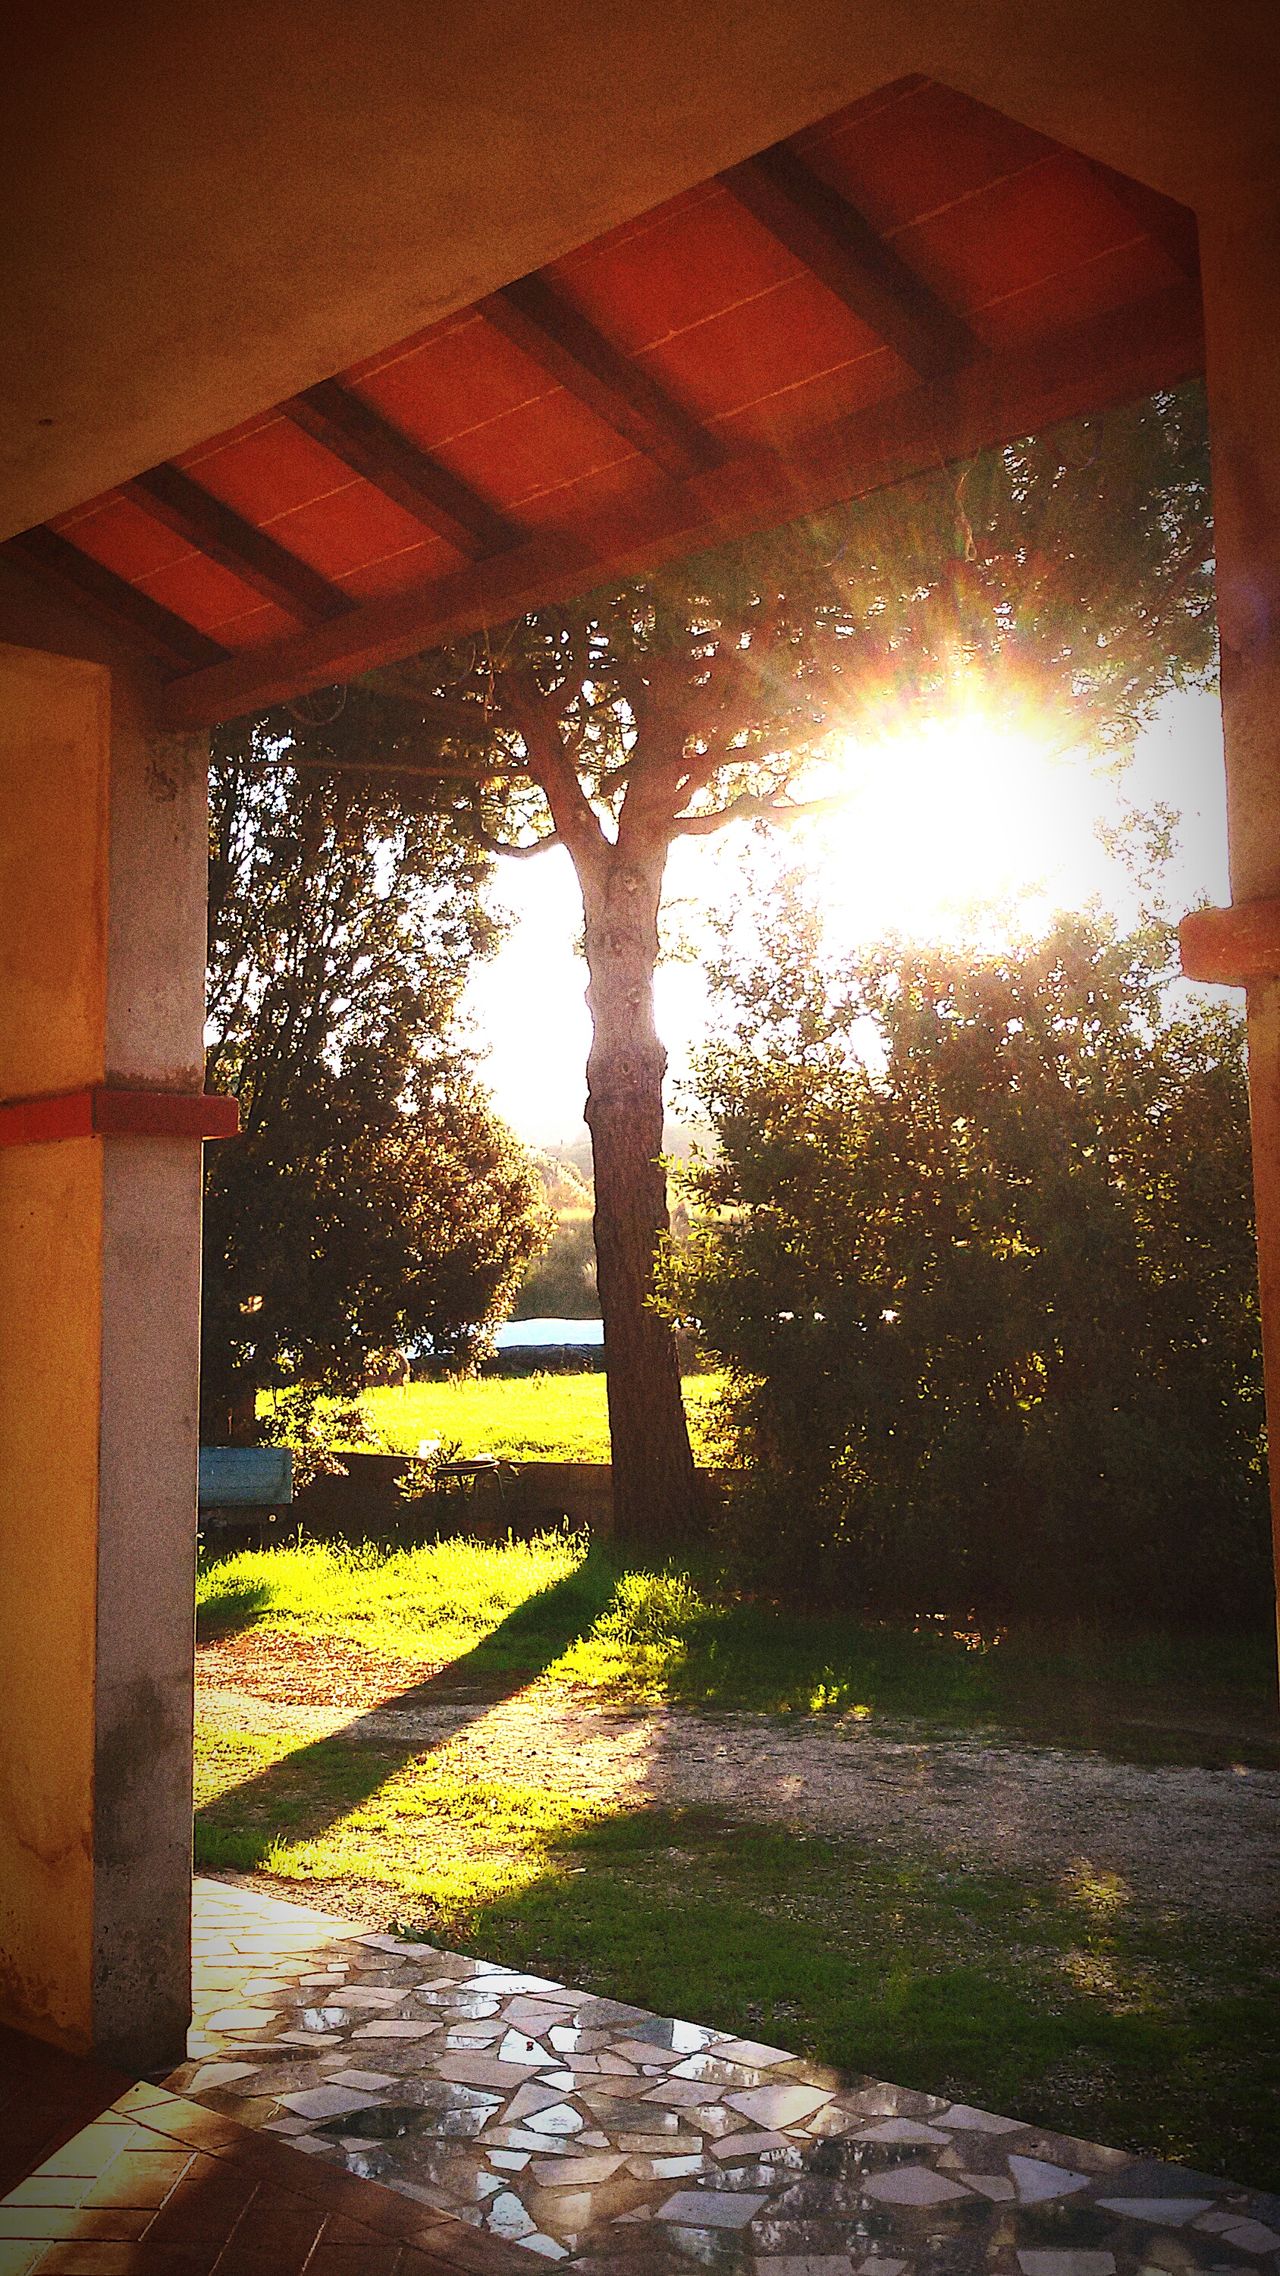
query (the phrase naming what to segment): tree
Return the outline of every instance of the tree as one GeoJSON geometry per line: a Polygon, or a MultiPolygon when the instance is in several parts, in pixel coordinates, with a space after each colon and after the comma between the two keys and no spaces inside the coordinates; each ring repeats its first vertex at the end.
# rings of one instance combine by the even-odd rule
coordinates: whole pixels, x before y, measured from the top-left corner
{"type": "Polygon", "coordinates": [[[369,1348],[429,1339],[433,1349],[465,1357],[483,1323],[502,1312],[549,1224],[531,1165],[491,1109],[455,1023],[470,958],[487,950],[493,934],[479,896],[489,862],[438,814],[402,814],[393,795],[302,776],[278,764],[290,743],[249,723],[219,733],[211,767],[208,1084],[239,1096],[243,1137],[211,1152],[206,1191],[202,1400],[206,1432],[252,1437],[257,1390],[270,1383],[356,1389],[369,1348]]]}
{"type": "Polygon", "coordinates": [[[719,971],[733,1033],[705,1055],[700,1082],[720,1152],[692,1176],[705,1221],[667,1271],[667,1300],[729,1370],[736,1455],[750,1464],[776,1579],[906,1609],[1213,1619],[1255,1610],[1266,1592],[1266,1491],[1242,1021],[1215,1007],[1175,1014],[1166,1001],[1170,938],[1154,925],[1125,938],[1099,916],[1064,919],[1037,945],[979,957],[889,942],[831,968],[794,879],[748,955],[727,957],[719,971]]]}
{"type": "Polygon", "coordinates": [[[484,849],[524,857],[559,843],[570,852],[582,896],[593,1038],[586,1075],[595,1178],[595,1230],[618,1525],[623,1534],[662,1538],[688,1529],[698,1510],[674,1341],[650,1300],[655,1257],[668,1221],[662,1152],[665,1052],[654,1021],[653,990],[665,865],[674,838],[707,835],[738,819],[780,824],[813,809],[802,782],[816,756],[863,742],[870,765],[889,721],[981,693],[1069,712],[1072,740],[1129,725],[1173,678],[1209,667],[1213,644],[1204,417],[1199,394],[1190,389],[1008,449],[828,515],[529,616],[503,632],[373,675],[385,724],[342,745],[341,763],[451,787],[459,823],[484,849]]]}

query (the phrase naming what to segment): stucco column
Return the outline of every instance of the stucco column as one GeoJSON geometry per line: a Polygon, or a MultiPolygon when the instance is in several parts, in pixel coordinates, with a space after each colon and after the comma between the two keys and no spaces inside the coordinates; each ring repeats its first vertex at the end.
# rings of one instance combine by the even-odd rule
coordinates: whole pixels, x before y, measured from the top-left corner
{"type": "Polygon", "coordinates": [[[147,723],[153,691],[141,670],[21,646],[0,651],[0,1460],[0,2018],[142,2071],[181,2057],[189,2015],[191,1724],[198,1389],[198,1296],[205,881],[206,756],[198,738],[155,734],[147,723]]]}
{"type": "Polygon", "coordinates": [[[1280,1570],[1280,208],[1269,206],[1224,217],[1202,216],[1200,230],[1206,323],[1233,915],[1219,930],[1220,961],[1187,959],[1196,975],[1246,982],[1250,1096],[1267,1410],[1271,1442],[1271,1500],[1277,1574],[1280,1570]]]}

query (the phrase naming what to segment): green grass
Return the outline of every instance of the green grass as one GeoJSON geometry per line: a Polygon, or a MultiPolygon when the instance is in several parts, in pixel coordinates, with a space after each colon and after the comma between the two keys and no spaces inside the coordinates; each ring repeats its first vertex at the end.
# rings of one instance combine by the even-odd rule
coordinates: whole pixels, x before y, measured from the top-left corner
{"type": "MultiPolygon", "coordinates": [[[[204,1726],[198,1735],[196,1856],[202,1867],[271,1875],[283,1885],[508,1963],[781,2044],[820,2059],[1262,2185],[1280,2185],[1280,2039],[1275,1946],[1239,1922],[1177,1912],[1087,1868],[1060,1880],[961,1867],[922,1846],[888,1849],[689,1810],[629,1810],[539,1779],[511,1780],[469,1767],[464,1743],[434,1750],[341,1736],[317,1741],[204,1726]]],[[[826,1713],[932,1729],[989,1726],[1167,1759],[1244,1760],[1274,1711],[1268,1645],[1043,1631],[989,1640],[790,1614],[742,1599],[708,1567],[642,1568],[564,1532],[501,1545],[452,1541],[392,1552],[312,1547],[235,1556],[200,1575],[202,1631],[258,1625],[335,1639],[439,1669],[438,1688],[501,1698],[548,1673],[611,1700],[826,1713]]]]}
{"type": "Polygon", "coordinates": [[[562,1530],[503,1545],[451,1540],[403,1549],[308,1547],[243,1553],[202,1570],[197,1596],[203,1634],[251,1625],[324,1634],[384,1655],[447,1671],[471,1687],[546,1673],[612,1700],[912,1721],[934,1729],[995,1725],[1063,1743],[1095,1745],[1136,1760],[1278,1763],[1273,1647],[1269,1638],[1118,1637],[1069,1627],[959,1636],[930,1621],[897,1625],[808,1616],[746,1599],[708,1565],[651,1569],[562,1530]]]}
{"type": "Polygon", "coordinates": [[[898,1856],[860,1844],[741,1824],[707,1811],[616,1812],[540,1785],[468,1777],[446,1760],[331,1740],[300,1747],[286,1738],[203,1732],[198,1752],[197,1861],[206,1866],[265,1872],[320,1893],[337,1885],[383,1923],[653,2008],[766,2039],[835,2065],[979,2103],[1078,2135],[1181,2160],[1261,2186],[1280,2185],[1280,2066],[1275,1948],[1256,1933],[1146,1907],[1117,1881],[1081,1875],[1058,1882],[958,1867],[922,1850],[898,1856]]]}
{"type": "MultiPolygon", "coordinates": [[[[361,1402],[371,1428],[394,1451],[415,1452],[420,1440],[438,1438],[458,1444],[467,1457],[484,1451],[511,1460],[537,1459],[606,1462],[609,1455],[604,1373],[479,1378],[426,1383],[366,1392],[361,1402]]],[[[687,1377],[683,1391],[696,1453],[701,1447],[703,1414],[723,1385],[718,1374],[687,1377]]]]}

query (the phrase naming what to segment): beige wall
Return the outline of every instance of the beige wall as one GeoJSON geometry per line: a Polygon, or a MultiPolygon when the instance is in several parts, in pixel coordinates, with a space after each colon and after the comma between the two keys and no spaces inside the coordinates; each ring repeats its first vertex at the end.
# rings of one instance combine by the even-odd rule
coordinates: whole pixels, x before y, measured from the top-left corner
{"type": "MultiPolygon", "coordinates": [[[[0,1667],[4,1670],[5,1710],[0,1730],[0,1940],[3,2011],[71,2044],[88,2045],[92,2029],[92,1793],[94,1749],[98,1423],[96,1392],[101,1360],[101,1147],[79,1140],[59,1146],[0,1150],[0,1667]]],[[[0,652],[0,1097],[70,1089],[102,1074],[106,914],[106,798],[109,746],[109,674],[100,666],[5,649],[0,652]]]]}
{"type": "MultiPolygon", "coordinates": [[[[46,2036],[146,2068],[181,2054],[189,2004],[190,1756],[197,1421],[200,1146],[188,1140],[86,1139],[0,1149],[0,1774],[0,2015],[46,2036]]],[[[150,730],[148,681],[98,662],[9,647],[0,651],[0,1098],[71,1090],[103,1080],[184,1091],[200,1087],[204,944],[205,774],[200,745],[150,730]]]]}
{"type": "Polygon", "coordinates": [[[545,0],[233,0],[215,9],[185,0],[120,0],[110,9],[69,1],[27,15],[8,47],[0,100],[0,210],[7,215],[0,350],[0,534],[26,527],[372,353],[719,168],[908,72],[929,73],[1206,211],[1244,211],[1276,168],[1280,100],[1276,11],[1259,0],[1151,0],[1124,9],[1106,0],[776,0],[545,0]]]}

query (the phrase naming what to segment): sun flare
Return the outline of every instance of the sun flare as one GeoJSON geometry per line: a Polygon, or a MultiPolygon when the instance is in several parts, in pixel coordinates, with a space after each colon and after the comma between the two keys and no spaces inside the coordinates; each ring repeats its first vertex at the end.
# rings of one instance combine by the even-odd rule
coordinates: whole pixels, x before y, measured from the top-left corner
{"type": "Polygon", "coordinates": [[[896,930],[921,937],[947,936],[959,930],[1002,934],[1024,927],[1047,903],[1078,902],[1095,889],[1099,849],[1093,827],[1095,800],[1082,792],[1094,765],[1081,751],[1063,756],[1060,745],[1031,725],[970,709],[937,716],[876,742],[852,744],[826,764],[813,788],[839,802],[807,830],[803,856],[834,919],[851,921],[858,933],[896,930]]]}

